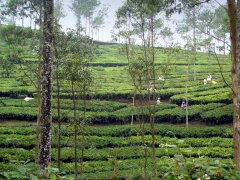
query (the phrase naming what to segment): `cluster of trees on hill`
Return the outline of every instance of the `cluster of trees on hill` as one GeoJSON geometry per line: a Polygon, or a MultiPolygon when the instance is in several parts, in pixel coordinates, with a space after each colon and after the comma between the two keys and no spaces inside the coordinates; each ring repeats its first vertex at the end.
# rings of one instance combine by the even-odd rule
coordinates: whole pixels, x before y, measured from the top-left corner
{"type": "MultiPolygon", "coordinates": [[[[11,0],[9,1],[0,1],[1,5],[1,21],[7,24],[7,20],[10,16],[10,25],[2,25],[0,33],[6,47],[6,52],[1,58],[1,64],[5,72],[6,76],[9,76],[15,64],[19,65],[24,73],[30,80],[36,89],[39,107],[37,124],[36,161],[41,166],[41,173],[45,174],[50,162],[52,112],[52,99],[53,83],[55,83],[57,99],[58,117],[58,168],[60,166],[61,122],[60,111],[61,107],[60,96],[60,92],[65,80],[69,83],[70,91],[72,94],[75,135],[75,139],[77,135],[77,130],[80,123],[76,113],[76,106],[79,95],[85,99],[86,93],[92,81],[92,76],[89,70],[88,62],[94,57],[95,47],[90,33],[86,37],[87,32],[80,29],[63,32],[59,23],[60,18],[64,16],[62,1],[56,1],[54,6],[54,2],[50,0],[44,1],[33,1],[25,0],[19,1],[11,0]],[[32,46],[33,53],[38,57],[38,64],[34,73],[34,78],[31,73],[27,68],[36,64],[28,65],[26,64],[22,55],[24,48],[28,45],[32,46]],[[19,16],[22,20],[22,26],[24,25],[24,18],[30,18],[30,28],[27,28],[16,26],[16,20],[19,16]],[[35,28],[39,25],[39,29],[31,30],[31,21],[35,17],[35,28]]],[[[87,24],[93,33],[94,26],[99,29],[103,22],[105,12],[101,9],[102,14],[98,14],[98,18],[93,24],[92,20],[96,7],[100,5],[100,1],[84,1],[78,0],[79,4],[85,3],[84,13],[88,13],[87,18],[91,18],[91,24],[87,24]],[[85,8],[89,7],[89,11],[85,8]]],[[[76,8],[75,3],[78,1],[74,1],[72,6],[77,13],[79,6],[76,8]]],[[[77,140],[75,140],[75,156],[77,147],[77,140]]],[[[83,123],[85,115],[81,119],[81,123],[83,123]]],[[[75,167],[77,175],[77,163],[75,167]]],[[[82,19],[83,14],[80,14],[82,19]]]]}
{"type": "MultiPolygon", "coordinates": [[[[66,77],[70,80],[73,94],[73,104],[76,104],[74,90],[80,86],[85,91],[90,83],[84,80],[91,79],[85,65],[78,67],[83,67],[80,71],[77,67],[78,63],[85,64],[87,59],[91,58],[91,52],[85,52],[90,46],[84,46],[90,42],[87,38],[80,38],[80,33],[82,29],[82,17],[87,22],[85,28],[85,34],[91,36],[95,25],[94,20],[100,24],[101,20],[95,20],[93,13],[99,2],[93,1],[85,7],[84,1],[73,1],[72,7],[77,18],[77,31],[74,35],[68,34],[69,39],[73,38],[67,49],[59,49],[63,46],[57,46],[57,44],[65,43],[69,41],[61,42],[62,36],[54,30],[54,4],[53,0],[36,1],[28,0],[16,1],[12,0],[7,2],[6,6],[2,6],[2,18],[9,16],[15,17],[20,16],[24,22],[24,17],[34,18],[36,23],[40,25],[40,40],[39,57],[41,58],[39,69],[40,74],[37,87],[39,91],[40,102],[39,111],[38,144],[37,142],[38,162],[44,175],[45,169],[50,166],[51,130],[50,131],[52,119],[51,111],[53,64],[54,54],[60,61],[63,56],[60,54],[65,51],[70,52],[65,58],[69,60],[67,66],[70,70],[69,76],[66,77]],[[82,47],[81,42],[85,42],[82,47]],[[55,48],[55,54],[53,53],[55,48]],[[80,79],[81,83],[78,83],[80,79]]],[[[161,22],[159,19],[159,13],[167,9],[170,14],[176,11],[182,13],[186,13],[186,20],[193,29],[193,34],[189,49],[195,53],[197,48],[197,32],[195,28],[203,32],[207,35],[206,41],[209,42],[214,35],[211,34],[210,26],[212,21],[210,13],[206,11],[201,14],[203,24],[198,28],[196,24],[195,17],[196,8],[202,4],[211,0],[185,0],[177,1],[173,0],[169,1],[149,0],[151,1],[139,0],[128,0],[119,10],[117,14],[118,16],[117,28],[119,29],[118,35],[125,40],[124,51],[128,60],[130,74],[134,84],[135,91],[141,93],[142,86],[148,86],[149,95],[147,99],[151,100],[151,95],[155,93],[151,91],[155,84],[155,54],[156,40],[161,22]],[[141,40],[141,47],[134,44],[135,36],[141,40]]],[[[234,158],[236,166],[240,171],[240,77],[240,51],[238,50],[240,46],[240,1],[231,0],[227,0],[227,7],[221,7],[228,12],[229,21],[223,21],[222,18],[216,20],[224,24],[215,28],[220,28],[220,30],[215,30],[220,33],[217,38],[226,44],[227,34],[230,33],[231,41],[232,73],[232,85],[234,108],[234,158]],[[229,22],[229,31],[225,25],[229,22]]],[[[154,143],[155,145],[154,126],[154,115],[149,105],[149,119],[151,123],[152,133],[152,154],[154,165],[154,176],[158,179],[155,156],[154,143]]],[[[169,31],[166,27],[162,36],[170,35],[169,31]]],[[[99,17],[104,17],[104,10],[99,10],[99,17]]],[[[59,13],[55,16],[62,17],[63,13],[59,13]]],[[[59,77],[61,72],[57,70],[57,77],[59,77]]],[[[182,27],[183,32],[189,30],[182,27]]],[[[3,5],[6,2],[1,1],[3,5]]],[[[210,43],[207,48],[210,49],[210,43]]]]}
{"type": "MultiPolygon", "coordinates": [[[[8,23],[15,24],[19,21],[21,21],[21,26],[29,26],[30,28],[34,27],[34,29],[41,26],[43,16],[42,1],[36,0],[7,0],[9,1],[2,0],[0,3],[0,23],[3,24],[8,23]],[[26,25],[27,22],[30,25],[26,25]]],[[[70,8],[73,12],[77,19],[76,26],[78,33],[83,32],[92,38],[94,33],[96,33],[99,40],[100,29],[104,26],[104,19],[107,15],[106,13],[108,8],[107,5],[102,5],[99,0],[72,0],[71,3],[70,8]]],[[[55,21],[59,22],[60,19],[66,16],[64,9],[64,5],[62,0],[54,0],[54,13],[55,21]]]]}
{"type": "MultiPolygon", "coordinates": [[[[161,24],[161,19],[159,19],[159,13],[167,8],[169,13],[171,14],[175,12],[186,14],[185,23],[187,26],[181,28],[181,32],[187,32],[192,29],[192,36],[187,36],[186,38],[189,42],[186,47],[195,54],[198,46],[197,39],[199,39],[198,32],[206,34],[208,36],[203,40],[206,42],[209,53],[212,52],[211,45],[212,38],[223,41],[225,49],[227,35],[229,32],[231,43],[230,49],[232,61],[232,84],[234,111],[234,158],[237,168],[240,169],[240,133],[239,129],[240,121],[239,117],[240,111],[239,105],[240,95],[239,96],[240,88],[240,82],[239,53],[238,49],[240,45],[239,37],[240,29],[240,21],[239,14],[240,2],[233,0],[227,0],[227,6],[222,6],[215,11],[218,18],[214,19],[210,11],[203,11],[201,15],[196,13],[201,4],[210,2],[210,0],[200,0],[190,1],[186,0],[178,1],[147,1],[149,2],[132,0],[126,2],[118,12],[118,21],[116,26],[119,30],[117,35],[122,38],[125,45],[125,52],[128,59],[129,67],[129,71],[132,76],[133,82],[137,90],[142,89],[138,87],[153,80],[153,88],[155,84],[154,50],[159,28],[161,24]],[[140,39],[141,49],[136,45],[136,38],[140,39]],[[218,33],[212,34],[214,31],[211,29],[214,24],[218,33]],[[228,18],[224,18],[223,14],[228,14],[228,18]],[[220,24],[216,25],[213,21],[214,20],[220,24]],[[144,78],[139,75],[143,74],[144,78]],[[136,52],[136,47],[139,49],[136,52]]],[[[195,55],[194,61],[197,59],[195,55]]]]}

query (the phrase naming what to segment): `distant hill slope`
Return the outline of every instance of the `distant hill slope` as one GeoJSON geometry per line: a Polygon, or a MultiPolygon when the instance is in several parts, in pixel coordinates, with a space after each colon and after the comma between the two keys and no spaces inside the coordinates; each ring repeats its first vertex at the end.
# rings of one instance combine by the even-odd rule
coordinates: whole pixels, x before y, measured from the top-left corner
{"type": "MultiPolygon", "coordinates": [[[[131,103],[134,92],[134,87],[128,72],[128,67],[127,60],[121,51],[121,44],[100,42],[95,42],[97,45],[97,53],[94,59],[90,64],[94,79],[94,83],[88,95],[89,99],[111,100],[118,101],[122,99],[121,101],[131,103]]],[[[217,60],[212,55],[209,59],[208,54],[202,53],[197,53],[196,70],[197,80],[193,82],[194,66],[192,60],[189,60],[189,73],[188,96],[190,105],[197,104],[220,103],[230,104],[232,100],[230,90],[224,83],[221,76],[217,60]],[[205,86],[203,83],[203,79],[207,77],[211,73],[213,80],[217,83],[208,82],[205,86]]],[[[187,65],[187,58],[185,53],[176,53],[172,54],[167,49],[161,48],[156,48],[156,96],[169,103],[177,104],[179,105],[185,98],[185,93],[187,65]],[[161,69],[168,63],[170,70],[167,74],[163,75],[165,79],[164,83],[157,80],[161,73],[161,69]]],[[[35,41],[31,42],[29,38],[27,45],[23,47],[23,51],[22,55],[24,72],[20,67],[20,63],[16,63],[13,65],[9,78],[4,75],[3,63],[3,58],[8,48],[0,38],[0,82],[0,95],[1,99],[10,98],[22,98],[26,96],[36,96],[36,90],[29,79],[26,74],[35,81],[36,77],[37,57],[32,51],[35,41]]],[[[230,71],[230,57],[220,55],[219,60],[223,74],[229,84],[231,84],[230,71]]],[[[71,98],[69,87],[67,84],[62,88],[61,97],[67,99],[71,98]]],[[[5,105],[0,103],[0,108],[5,105]]]]}

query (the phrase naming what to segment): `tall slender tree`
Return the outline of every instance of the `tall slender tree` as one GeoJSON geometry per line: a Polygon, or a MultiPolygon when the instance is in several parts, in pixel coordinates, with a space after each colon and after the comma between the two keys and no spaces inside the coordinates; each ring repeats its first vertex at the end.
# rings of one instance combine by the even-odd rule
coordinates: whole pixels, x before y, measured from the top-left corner
{"type": "Polygon", "coordinates": [[[240,14],[240,1],[238,0],[237,1],[237,8],[236,5],[236,1],[234,0],[229,0],[227,1],[228,7],[228,13],[230,25],[231,48],[232,68],[232,79],[233,99],[233,126],[234,132],[233,136],[234,142],[234,161],[238,170],[240,170],[240,86],[239,88],[240,82],[240,68],[239,70],[240,64],[239,66],[240,60],[240,50],[239,52],[240,44],[240,14]]]}
{"type": "Polygon", "coordinates": [[[76,29],[78,34],[80,34],[80,33],[83,29],[82,24],[84,12],[86,10],[84,10],[86,5],[86,1],[84,0],[72,0],[72,3],[71,8],[73,11],[74,15],[75,15],[77,20],[76,25],[76,29]]]}
{"type": "MultiPolygon", "coordinates": [[[[151,147],[151,151],[153,166],[153,174],[155,179],[158,179],[158,173],[155,150],[155,144],[156,140],[155,135],[155,118],[154,114],[155,110],[154,106],[149,103],[156,100],[156,95],[155,91],[156,85],[155,69],[156,59],[156,43],[158,38],[157,33],[162,25],[160,17],[160,14],[164,5],[164,1],[150,0],[152,1],[136,0],[129,0],[118,10],[117,15],[118,19],[116,25],[119,31],[117,34],[125,40],[124,51],[126,54],[128,61],[129,69],[129,73],[132,79],[135,88],[135,92],[139,93],[140,111],[140,118],[142,143],[145,144],[144,129],[144,125],[146,121],[143,117],[143,103],[147,103],[147,118],[150,123],[152,140],[151,147]],[[137,39],[142,45],[136,45],[135,42],[137,39]],[[147,87],[147,94],[142,90],[147,87]]],[[[144,171],[143,176],[143,180],[148,178],[146,167],[147,163],[146,156],[148,148],[144,148],[144,158],[145,158],[143,166],[144,171]]]]}
{"type": "Polygon", "coordinates": [[[60,19],[65,17],[67,15],[64,13],[63,4],[62,0],[55,0],[54,9],[54,18],[57,23],[59,23],[60,19]]]}
{"type": "Polygon", "coordinates": [[[228,7],[224,6],[224,7],[219,6],[216,10],[215,8],[214,14],[215,14],[212,25],[215,32],[214,33],[217,38],[218,41],[223,43],[223,46],[218,50],[223,50],[224,55],[225,55],[227,51],[226,52],[227,47],[226,45],[228,44],[229,40],[229,22],[228,15],[226,9],[228,7]]]}
{"type": "Polygon", "coordinates": [[[231,60],[237,64],[234,64],[235,71],[232,71],[236,73],[234,74],[233,75],[233,82],[234,90],[235,90],[233,102],[234,102],[234,161],[239,171],[240,169],[240,0],[237,0],[237,23],[237,32],[236,36],[237,42],[237,60],[231,60]]]}
{"type": "Polygon", "coordinates": [[[50,166],[51,154],[50,152],[51,148],[51,130],[52,116],[51,111],[52,89],[52,72],[53,50],[53,24],[54,18],[53,14],[54,2],[53,0],[44,0],[43,3],[43,11],[44,15],[43,28],[43,62],[42,66],[41,85],[42,94],[41,97],[42,99],[41,104],[41,108],[40,121],[42,126],[41,127],[40,135],[39,162],[40,166],[42,170],[50,166]]]}

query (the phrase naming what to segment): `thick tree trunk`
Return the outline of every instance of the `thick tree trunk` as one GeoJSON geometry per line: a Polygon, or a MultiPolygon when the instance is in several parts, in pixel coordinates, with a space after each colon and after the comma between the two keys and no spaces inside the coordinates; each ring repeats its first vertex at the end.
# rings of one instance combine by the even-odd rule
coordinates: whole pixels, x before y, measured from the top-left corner
{"type": "MultiPolygon", "coordinates": [[[[240,47],[240,43],[238,39],[240,40],[238,37],[240,34],[240,23],[237,17],[237,13],[236,9],[235,0],[228,0],[228,12],[230,24],[230,30],[231,46],[232,66],[232,78],[233,98],[233,124],[234,132],[233,136],[234,142],[234,161],[238,170],[240,170],[240,116],[239,101],[240,99],[238,91],[239,89],[239,60],[240,54],[239,49],[237,52],[237,46],[240,47]]],[[[240,15],[239,9],[240,3],[240,1],[238,0],[238,15],[240,15]]]]}
{"type": "Polygon", "coordinates": [[[237,14],[236,21],[235,19],[237,25],[236,32],[237,30],[236,35],[236,59],[232,62],[236,63],[233,66],[233,84],[235,93],[234,94],[234,101],[233,99],[234,107],[234,160],[238,170],[240,170],[240,17],[240,0],[237,0],[237,12],[235,12],[235,17],[237,14]]]}
{"type": "Polygon", "coordinates": [[[51,125],[52,121],[51,110],[52,88],[52,70],[53,48],[53,4],[54,4],[53,0],[44,0],[43,3],[44,11],[43,34],[44,41],[43,44],[43,58],[42,75],[41,84],[42,92],[41,113],[40,120],[42,123],[40,138],[39,161],[39,163],[42,169],[46,168],[50,165],[51,153],[50,155],[51,145],[51,125]]]}
{"type": "MultiPolygon", "coordinates": [[[[37,80],[37,86],[38,104],[38,109],[37,120],[36,137],[36,149],[35,162],[38,163],[39,163],[39,158],[40,140],[41,124],[40,120],[41,116],[41,103],[42,97],[41,99],[42,93],[41,86],[41,82],[42,64],[42,59],[43,41],[43,37],[41,33],[40,41],[39,42],[39,46],[40,44],[38,51],[38,63],[37,80]]],[[[40,32],[42,32],[42,26],[43,22],[42,13],[43,5],[41,2],[39,13],[39,22],[40,32]]],[[[36,29],[36,22],[35,24],[35,31],[36,29]]]]}

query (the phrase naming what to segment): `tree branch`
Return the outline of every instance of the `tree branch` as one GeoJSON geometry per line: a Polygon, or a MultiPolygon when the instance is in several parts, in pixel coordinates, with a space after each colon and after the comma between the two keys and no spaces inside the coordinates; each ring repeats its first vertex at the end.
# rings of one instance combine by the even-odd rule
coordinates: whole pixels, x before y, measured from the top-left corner
{"type": "Polygon", "coordinates": [[[215,2],[225,10],[226,10],[227,13],[228,11],[228,9],[223,5],[216,0],[214,0],[215,2]]]}
{"type": "MultiPolygon", "coordinates": [[[[215,39],[224,43],[229,47],[230,47],[232,46],[223,40],[209,33],[205,32],[202,30],[198,28],[198,30],[202,33],[210,36],[215,39]]],[[[197,27],[196,26],[196,28],[197,28],[197,27]]]]}
{"type": "Polygon", "coordinates": [[[26,77],[29,79],[36,89],[38,89],[36,84],[33,80],[26,72],[22,66],[21,62],[20,65],[20,67],[26,77]]]}
{"type": "Polygon", "coordinates": [[[39,17],[40,15],[40,14],[35,6],[31,0],[30,1],[29,0],[30,4],[37,14],[39,17]]]}
{"type": "Polygon", "coordinates": [[[215,55],[219,68],[221,75],[222,78],[224,82],[231,90],[234,94],[235,94],[235,93],[233,89],[227,82],[223,74],[221,64],[220,66],[220,62],[217,54],[215,53],[217,52],[209,51],[211,52],[215,55]]]}

